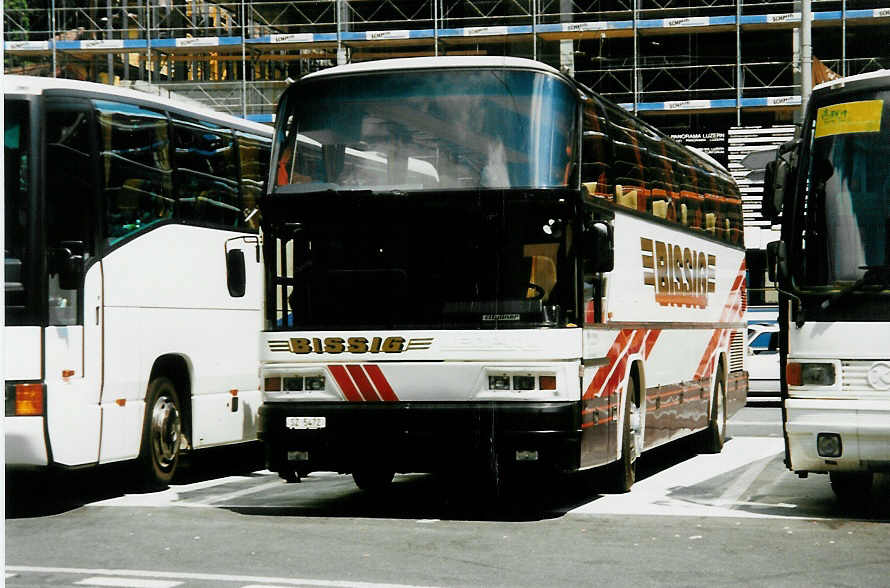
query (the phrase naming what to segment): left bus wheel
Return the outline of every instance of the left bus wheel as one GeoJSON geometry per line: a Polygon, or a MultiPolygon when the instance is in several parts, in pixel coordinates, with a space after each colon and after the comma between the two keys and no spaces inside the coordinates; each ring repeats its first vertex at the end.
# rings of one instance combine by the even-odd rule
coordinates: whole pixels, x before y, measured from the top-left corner
{"type": "Polygon", "coordinates": [[[726,433],[726,392],[722,366],[718,371],[715,383],[713,400],[709,418],[709,426],[703,433],[702,452],[707,453],[715,454],[721,452],[725,441],[726,433]]]}
{"type": "Polygon", "coordinates": [[[146,412],[144,422],[140,455],[140,461],[144,475],[149,486],[156,487],[166,487],[173,477],[180,459],[181,427],[181,413],[178,394],[172,381],[166,377],[157,377],[150,382],[146,399],[146,412]]]}

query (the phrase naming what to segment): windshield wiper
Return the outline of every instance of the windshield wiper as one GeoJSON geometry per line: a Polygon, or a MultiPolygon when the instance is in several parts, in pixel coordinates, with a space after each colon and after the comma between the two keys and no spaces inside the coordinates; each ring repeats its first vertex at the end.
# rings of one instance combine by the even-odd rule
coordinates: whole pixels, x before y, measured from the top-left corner
{"type": "Polygon", "coordinates": [[[841,300],[846,298],[854,292],[871,290],[878,291],[890,288],[890,265],[865,265],[858,268],[866,270],[862,277],[852,284],[844,288],[839,292],[823,301],[819,307],[823,310],[827,310],[841,300]]]}

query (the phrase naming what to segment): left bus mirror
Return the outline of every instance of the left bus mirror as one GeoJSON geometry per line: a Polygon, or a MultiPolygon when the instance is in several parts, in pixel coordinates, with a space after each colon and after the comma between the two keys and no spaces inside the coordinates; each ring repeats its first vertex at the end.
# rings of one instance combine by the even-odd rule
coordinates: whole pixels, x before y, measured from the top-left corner
{"type": "Polygon", "coordinates": [[[240,249],[234,249],[227,251],[226,255],[227,285],[230,296],[238,298],[244,296],[246,291],[246,268],[244,252],[240,249]]]}
{"type": "Polygon", "coordinates": [[[585,230],[584,273],[589,274],[612,271],[614,267],[614,251],[612,227],[606,222],[601,220],[590,223],[585,230]]]}
{"type": "Polygon", "coordinates": [[[54,251],[53,260],[54,267],[51,268],[51,273],[58,273],[59,279],[59,288],[66,290],[75,290],[80,288],[83,279],[84,271],[84,259],[85,244],[81,241],[62,241],[54,251]]]}

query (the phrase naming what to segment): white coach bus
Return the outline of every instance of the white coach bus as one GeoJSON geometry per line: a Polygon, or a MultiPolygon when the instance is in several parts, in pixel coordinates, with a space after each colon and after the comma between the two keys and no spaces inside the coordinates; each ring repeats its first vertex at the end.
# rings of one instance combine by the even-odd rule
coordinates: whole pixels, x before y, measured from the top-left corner
{"type": "Polygon", "coordinates": [[[617,487],[626,491],[634,481],[636,459],[642,451],[697,432],[706,450],[721,450],[727,417],[745,402],[744,254],[739,193],[727,172],[546,65],[515,58],[423,58],[348,65],[308,75],[287,90],[279,105],[269,186],[261,202],[266,268],[266,323],[260,352],[265,395],[259,423],[269,468],[288,480],[318,469],[352,473],[359,488],[386,486],[397,472],[426,472],[479,465],[499,475],[537,466],[569,472],[609,464],[617,487]]]}
{"type": "Polygon", "coordinates": [[[8,76],[4,78],[5,126],[5,442],[7,467],[74,467],[138,459],[150,484],[165,484],[173,477],[182,450],[256,440],[256,417],[261,399],[257,369],[256,337],[262,326],[262,275],[255,209],[267,172],[272,128],[111,86],[55,79],[8,76]]]}
{"type": "Polygon", "coordinates": [[[890,261],[890,71],[884,70],[828,82],[813,89],[800,138],[780,148],[780,156],[768,168],[763,211],[776,220],[781,209],[781,240],[769,246],[771,271],[778,269],[782,405],[787,467],[802,476],[812,473],[829,473],[832,487],[839,498],[857,500],[869,495],[875,471],[890,471],[890,261]]]}

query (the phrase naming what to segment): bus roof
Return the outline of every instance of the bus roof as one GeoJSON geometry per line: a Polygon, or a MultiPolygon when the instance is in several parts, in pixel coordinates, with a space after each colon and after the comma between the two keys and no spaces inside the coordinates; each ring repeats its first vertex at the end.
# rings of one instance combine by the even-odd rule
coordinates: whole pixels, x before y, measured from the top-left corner
{"type": "Polygon", "coordinates": [[[434,57],[401,58],[370,61],[337,66],[309,74],[301,79],[305,79],[335,75],[402,70],[409,70],[443,68],[465,68],[478,67],[531,69],[558,75],[562,75],[558,70],[542,62],[522,58],[508,57],[476,56],[438,56],[434,57]]]}
{"type": "Polygon", "coordinates": [[[150,103],[165,108],[171,108],[183,113],[216,121],[222,124],[268,136],[272,135],[273,130],[270,126],[214,111],[205,107],[196,107],[195,101],[170,99],[137,90],[104,84],[58,78],[14,75],[5,75],[3,83],[3,94],[16,94],[39,95],[46,91],[65,90],[88,93],[100,98],[115,99],[127,99],[150,103]]]}
{"type": "Polygon", "coordinates": [[[864,81],[885,78],[888,83],[890,83],[890,70],[884,69],[875,71],[859,74],[825,82],[814,87],[813,90],[815,92],[844,87],[864,81]]]}

